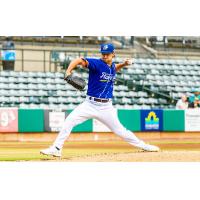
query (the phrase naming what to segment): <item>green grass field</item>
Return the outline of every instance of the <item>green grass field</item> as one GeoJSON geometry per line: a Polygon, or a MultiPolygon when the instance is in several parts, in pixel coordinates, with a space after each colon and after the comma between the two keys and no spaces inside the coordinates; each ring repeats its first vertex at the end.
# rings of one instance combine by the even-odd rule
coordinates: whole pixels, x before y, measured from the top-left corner
{"type": "MultiPolygon", "coordinates": [[[[124,153],[132,153],[141,151],[135,148],[128,144],[122,141],[100,142],[101,141],[89,142],[76,142],[66,142],[63,151],[63,159],[69,161],[74,158],[79,157],[85,156],[117,154],[124,153]]],[[[0,161],[42,161],[55,160],[58,158],[54,158],[43,155],[40,155],[39,150],[46,148],[52,143],[44,142],[0,142],[0,161]]],[[[152,143],[160,146],[162,150],[172,151],[187,150],[191,150],[200,151],[200,142],[176,141],[157,141],[152,143]]]]}
{"type": "MultiPolygon", "coordinates": [[[[52,159],[47,156],[38,154],[40,150],[46,148],[50,145],[50,143],[40,142],[41,143],[35,142],[0,142],[0,161],[40,161],[45,160],[52,159]]],[[[131,152],[133,152],[137,149],[131,147],[130,145],[125,144],[122,142],[106,142],[100,144],[99,142],[68,142],[65,146],[63,150],[63,158],[68,159],[75,157],[100,154],[109,153],[131,152]],[[113,144],[113,147],[109,146],[113,144]]]]}

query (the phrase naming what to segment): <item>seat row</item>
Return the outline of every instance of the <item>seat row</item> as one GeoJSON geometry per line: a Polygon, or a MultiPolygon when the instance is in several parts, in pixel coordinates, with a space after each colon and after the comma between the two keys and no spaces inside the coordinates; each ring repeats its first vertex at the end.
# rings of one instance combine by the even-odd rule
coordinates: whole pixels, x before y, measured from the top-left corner
{"type": "Polygon", "coordinates": [[[81,93],[80,91],[75,91],[75,92],[70,90],[66,91],[62,90],[31,90],[33,89],[27,90],[22,89],[18,90],[12,89],[8,90],[4,89],[0,89],[0,96],[32,96],[53,96],[57,97],[60,96],[67,97],[71,96],[74,97],[85,96],[85,93],[81,93]]]}
{"type": "Polygon", "coordinates": [[[78,104],[84,101],[86,99],[81,97],[80,98],[66,97],[45,97],[47,98],[41,97],[33,97],[35,96],[27,97],[20,97],[14,96],[10,97],[0,96],[0,102],[3,103],[14,103],[18,104],[23,103],[28,103],[26,104],[34,103],[39,104],[43,103],[47,104],[56,103],[70,104],[68,103],[78,104]]]}
{"type": "MultiPolygon", "coordinates": [[[[24,109],[42,109],[59,110],[68,110],[73,109],[77,107],[77,104],[73,104],[73,103],[66,104],[60,103],[61,104],[53,103],[48,104],[42,103],[39,104],[35,103],[29,103],[31,104],[23,103],[18,104],[14,103],[4,103],[0,102],[0,106],[3,107],[16,107],[24,109]]],[[[114,104],[114,106],[118,109],[174,109],[174,106],[170,105],[156,105],[138,104],[131,105],[125,104],[126,105],[118,104],[114,104]]]]}
{"type": "Polygon", "coordinates": [[[27,84],[23,83],[0,83],[0,89],[13,89],[18,90],[22,89],[23,90],[58,90],[71,91],[75,92],[75,91],[79,92],[77,90],[70,85],[65,83],[66,84],[57,84],[59,83],[55,84],[51,83],[45,84],[40,83],[36,84],[30,83],[27,84]]]}
{"type": "Polygon", "coordinates": [[[178,65],[200,65],[200,60],[194,60],[178,59],[151,59],[147,58],[149,59],[141,58],[136,58],[135,60],[134,58],[134,63],[141,64],[163,64],[178,65]]]}

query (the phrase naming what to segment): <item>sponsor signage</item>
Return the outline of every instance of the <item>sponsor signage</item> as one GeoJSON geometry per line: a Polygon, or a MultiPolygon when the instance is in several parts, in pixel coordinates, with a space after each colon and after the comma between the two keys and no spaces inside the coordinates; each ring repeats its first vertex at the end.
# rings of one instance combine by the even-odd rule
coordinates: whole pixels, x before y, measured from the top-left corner
{"type": "Polygon", "coordinates": [[[0,111],[0,132],[18,132],[18,108],[1,108],[0,111]]]}
{"type": "Polygon", "coordinates": [[[200,109],[196,108],[198,109],[189,109],[185,110],[185,131],[200,131],[200,109]]]}
{"type": "Polygon", "coordinates": [[[144,131],[162,131],[163,129],[163,111],[161,110],[141,110],[141,130],[144,131]]]}
{"type": "Polygon", "coordinates": [[[65,112],[49,112],[49,126],[52,132],[53,131],[60,131],[65,120],[65,112]]]}

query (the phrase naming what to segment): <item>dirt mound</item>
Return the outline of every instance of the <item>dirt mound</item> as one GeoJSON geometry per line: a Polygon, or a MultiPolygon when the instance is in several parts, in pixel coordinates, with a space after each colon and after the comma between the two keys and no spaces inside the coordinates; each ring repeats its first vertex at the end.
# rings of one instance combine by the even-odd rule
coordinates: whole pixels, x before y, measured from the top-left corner
{"type": "Polygon", "coordinates": [[[88,162],[200,162],[200,152],[198,151],[184,151],[180,150],[182,151],[171,151],[151,152],[144,152],[140,151],[132,153],[124,153],[108,154],[88,155],[89,156],[75,157],[67,160],[63,159],[66,161],[88,162]]]}

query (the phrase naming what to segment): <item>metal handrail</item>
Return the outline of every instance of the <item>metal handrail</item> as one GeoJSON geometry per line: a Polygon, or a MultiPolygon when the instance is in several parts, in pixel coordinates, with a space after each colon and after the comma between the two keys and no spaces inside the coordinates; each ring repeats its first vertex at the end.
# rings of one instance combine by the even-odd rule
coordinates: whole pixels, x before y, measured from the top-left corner
{"type": "MultiPolygon", "coordinates": [[[[97,51],[99,50],[90,50],[92,51],[85,50],[81,50],[57,49],[40,49],[22,48],[16,48],[14,49],[16,52],[16,58],[15,62],[19,62],[21,63],[20,65],[21,71],[24,71],[25,69],[25,63],[41,63],[41,64],[43,67],[42,71],[51,71],[51,66],[53,63],[54,67],[54,71],[57,71],[57,66],[62,63],[62,61],[58,59],[59,60],[53,60],[52,57],[53,52],[62,52],[66,55],[64,56],[67,57],[67,55],[74,54],[74,55],[87,57],[89,53],[94,55],[100,52],[97,51]],[[29,52],[34,52],[32,58],[26,58],[26,53],[29,52]],[[42,53],[40,55],[41,58],[37,59],[39,58],[34,59],[34,53],[36,53],[38,52],[42,53]],[[46,56],[49,54],[49,57],[46,56]]],[[[140,57],[135,54],[131,56],[133,57],[140,57]]],[[[141,57],[143,57],[141,52],[141,54],[137,54],[141,57]]],[[[0,48],[0,52],[4,49],[0,48]]],[[[1,55],[0,57],[0,62],[1,60],[1,55]]],[[[66,61],[67,59],[63,60],[66,61]]]]}

